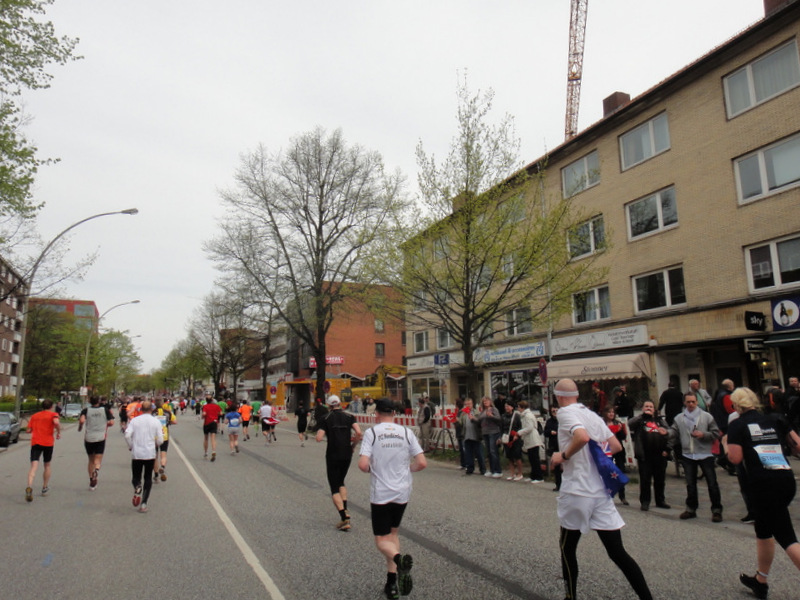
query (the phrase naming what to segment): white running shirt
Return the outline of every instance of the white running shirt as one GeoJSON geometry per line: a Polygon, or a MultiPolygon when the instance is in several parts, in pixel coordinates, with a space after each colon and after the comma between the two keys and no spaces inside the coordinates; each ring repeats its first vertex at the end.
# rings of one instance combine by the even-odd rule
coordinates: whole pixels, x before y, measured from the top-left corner
{"type": "MultiPolygon", "coordinates": [[[[582,449],[562,464],[563,474],[561,492],[588,497],[606,497],[607,495],[602,479],[591,456],[589,448],[586,444],[582,449]]],[[[582,403],[578,402],[559,409],[557,414],[559,450],[563,453],[570,445],[573,432],[578,429],[582,428],[586,430],[590,438],[601,444],[614,435],[600,417],[582,403]]]]}
{"type": "Polygon", "coordinates": [[[370,502],[374,504],[384,504],[393,503],[404,504],[409,501],[412,488],[412,475],[409,467],[412,458],[423,452],[415,434],[403,426],[393,423],[379,423],[366,432],[361,443],[360,455],[369,457],[371,477],[370,502]]]}

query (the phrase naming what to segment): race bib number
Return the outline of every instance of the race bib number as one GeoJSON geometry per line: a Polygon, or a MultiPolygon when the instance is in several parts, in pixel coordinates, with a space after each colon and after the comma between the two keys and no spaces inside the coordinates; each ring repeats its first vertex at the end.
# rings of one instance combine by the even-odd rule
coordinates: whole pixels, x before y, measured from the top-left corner
{"type": "Polygon", "coordinates": [[[769,470],[788,470],[791,468],[786,459],[779,444],[772,445],[759,445],[754,448],[764,469],[769,470]]]}

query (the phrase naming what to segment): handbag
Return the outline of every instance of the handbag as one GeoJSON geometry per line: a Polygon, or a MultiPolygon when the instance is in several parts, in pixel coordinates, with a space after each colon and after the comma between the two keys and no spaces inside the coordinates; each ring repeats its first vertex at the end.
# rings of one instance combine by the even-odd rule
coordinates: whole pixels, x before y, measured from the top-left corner
{"type": "Polygon", "coordinates": [[[510,420],[509,429],[508,433],[502,434],[501,438],[501,442],[503,445],[510,446],[511,444],[511,432],[513,425],[515,416],[516,417],[516,413],[513,413],[510,420]]]}

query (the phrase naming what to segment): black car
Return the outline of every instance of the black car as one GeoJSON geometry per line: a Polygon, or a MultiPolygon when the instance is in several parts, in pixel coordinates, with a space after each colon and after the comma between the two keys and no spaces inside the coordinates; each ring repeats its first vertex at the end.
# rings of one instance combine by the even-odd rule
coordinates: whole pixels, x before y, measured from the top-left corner
{"type": "Polygon", "coordinates": [[[16,443],[19,441],[20,427],[19,421],[13,413],[5,412],[0,412],[0,447],[6,447],[11,443],[16,443]]]}

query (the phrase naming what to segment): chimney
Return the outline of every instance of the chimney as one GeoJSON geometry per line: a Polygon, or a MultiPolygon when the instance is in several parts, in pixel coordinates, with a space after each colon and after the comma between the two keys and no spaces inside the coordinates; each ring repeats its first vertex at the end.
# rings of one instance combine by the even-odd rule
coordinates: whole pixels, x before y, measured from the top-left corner
{"type": "Polygon", "coordinates": [[[792,3],[795,0],[763,0],[764,6],[765,18],[769,17],[782,9],[786,6],[792,3]]]}
{"type": "Polygon", "coordinates": [[[619,110],[630,102],[630,95],[623,92],[615,92],[603,100],[603,117],[606,118],[619,110]]]}

